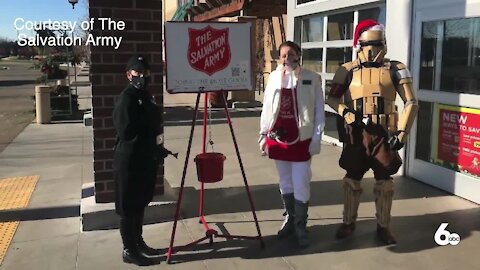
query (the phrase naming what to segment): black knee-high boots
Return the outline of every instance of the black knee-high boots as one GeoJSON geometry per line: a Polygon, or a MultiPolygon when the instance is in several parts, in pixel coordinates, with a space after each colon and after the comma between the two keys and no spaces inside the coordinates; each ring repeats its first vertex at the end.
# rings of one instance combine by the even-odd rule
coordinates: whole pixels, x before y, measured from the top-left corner
{"type": "Polygon", "coordinates": [[[120,218],[120,232],[123,244],[123,250],[122,257],[124,262],[128,263],[132,263],[141,266],[151,265],[155,262],[140,250],[138,240],[139,239],[138,235],[139,231],[137,223],[139,218],[134,215],[131,216],[124,216],[120,218]]]}

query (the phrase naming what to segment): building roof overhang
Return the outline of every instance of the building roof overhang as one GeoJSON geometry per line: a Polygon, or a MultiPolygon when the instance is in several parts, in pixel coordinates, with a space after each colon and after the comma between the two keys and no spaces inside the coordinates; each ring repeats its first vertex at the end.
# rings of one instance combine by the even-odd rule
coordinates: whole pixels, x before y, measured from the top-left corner
{"type": "Polygon", "coordinates": [[[192,21],[205,21],[217,19],[221,17],[244,16],[251,16],[259,18],[266,18],[277,17],[287,13],[287,0],[195,0],[194,3],[187,11],[190,15],[192,21]]]}

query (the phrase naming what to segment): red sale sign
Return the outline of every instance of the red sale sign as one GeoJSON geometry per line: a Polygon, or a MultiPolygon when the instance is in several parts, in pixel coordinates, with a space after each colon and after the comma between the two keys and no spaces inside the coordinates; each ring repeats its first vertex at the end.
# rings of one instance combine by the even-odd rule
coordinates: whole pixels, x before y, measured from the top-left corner
{"type": "Polygon", "coordinates": [[[197,29],[189,28],[188,31],[189,35],[188,56],[188,61],[191,67],[197,70],[205,73],[210,76],[215,73],[224,69],[230,64],[231,54],[229,40],[229,28],[221,29],[216,29],[210,26],[208,26],[202,29],[197,29]]]}
{"type": "Polygon", "coordinates": [[[456,164],[459,171],[469,173],[480,177],[480,110],[453,106],[443,105],[438,106],[438,119],[439,123],[437,150],[437,159],[456,164]]]}

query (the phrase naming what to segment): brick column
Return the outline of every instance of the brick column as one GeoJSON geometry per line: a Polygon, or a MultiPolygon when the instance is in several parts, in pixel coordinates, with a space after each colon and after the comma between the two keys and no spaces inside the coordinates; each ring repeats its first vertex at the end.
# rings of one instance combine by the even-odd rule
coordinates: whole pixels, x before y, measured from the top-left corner
{"type": "MultiPolygon", "coordinates": [[[[162,49],[162,0],[135,0],[129,1],[107,0],[89,0],[89,6],[90,18],[95,18],[95,26],[92,32],[94,36],[123,36],[120,47],[116,50],[112,47],[91,46],[91,58],[90,79],[92,83],[93,127],[94,137],[94,168],[95,198],[97,203],[114,202],[114,187],[112,167],[113,152],[112,148],[115,141],[115,135],[112,118],[112,112],[116,98],[127,85],[125,70],[126,63],[132,54],[138,53],[142,54],[148,59],[151,66],[152,78],[149,90],[155,97],[157,104],[163,108],[163,72],[162,49]],[[107,17],[117,21],[121,20],[125,22],[125,31],[101,31],[99,17],[107,17]]],[[[164,169],[162,163],[158,172],[155,194],[163,194],[163,181],[164,169]]]]}

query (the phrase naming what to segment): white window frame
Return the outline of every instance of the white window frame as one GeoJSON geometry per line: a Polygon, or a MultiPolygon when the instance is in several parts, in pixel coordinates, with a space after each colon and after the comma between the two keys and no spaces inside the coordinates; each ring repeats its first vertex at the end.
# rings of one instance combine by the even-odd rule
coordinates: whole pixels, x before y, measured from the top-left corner
{"type": "Polygon", "coordinates": [[[297,4],[298,0],[293,0],[295,1],[295,5],[296,9],[298,7],[304,7],[310,5],[317,4],[322,2],[326,2],[330,0],[313,0],[313,1],[301,4],[297,4]]]}

